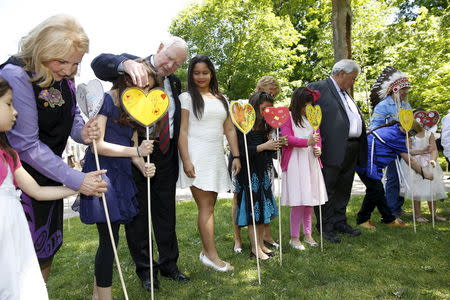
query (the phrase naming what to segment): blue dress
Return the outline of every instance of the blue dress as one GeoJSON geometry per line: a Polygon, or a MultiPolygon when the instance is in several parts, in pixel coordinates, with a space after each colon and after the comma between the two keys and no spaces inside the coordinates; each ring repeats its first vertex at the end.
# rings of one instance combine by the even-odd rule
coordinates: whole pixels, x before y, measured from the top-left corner
{"type": "MultiPolygon", "coordinates": [[[[138,212],[138,203],[136,197],[137,190],[132,175],[132,162],[130,157],[111,157],[99,155],[100,168],[108,171],[106,175],[108,184],[108,192],[105,194],[110,218],[111,222],[118,222],[122,224],[129,223],[138,212]]],[[[104,139],[107,142],[129,147],[133,145],[132,142],[133,129],[129,127],[118,124],[116,121],[120,119],[121,111],[114,103],[112,97],[106,93],[104,98],[104,102],[99,114],[106,116],[107,120],[104,139]]],[[[80,218],[82,222],[86,224],[105,223],[106,219],[103,206],[102,199],[94,196],[86,196],[81,193],[80,202],[80,218]]],[[[89,146],[86,152],[84,160],[83,172],[88,172],[96,170],[95,157],[89,146]]]]}

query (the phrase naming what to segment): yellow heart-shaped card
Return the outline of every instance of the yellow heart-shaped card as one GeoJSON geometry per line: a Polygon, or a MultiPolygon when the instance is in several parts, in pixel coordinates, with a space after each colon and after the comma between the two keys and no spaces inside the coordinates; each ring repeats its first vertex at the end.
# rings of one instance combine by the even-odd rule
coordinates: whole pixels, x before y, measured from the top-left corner
{"type": "Polygon", "coordinates": [[[412,127],[414,119],[413,111],[409,109],[400,109],[399,114],[399,120],[402,127],[405,131],[409,131],[412,127]]]}
{"type": "Polygon", "coordinates": [[[309,122],[315,131],[316,130],[319,128],[321,122],[322,116],[322,114],[320,106],[316,105],[317,106],[313,106],[310,104],[309,103],[306,107],[306,115],[309,122]]]}
{"type": "Polygon", "coordinates": [[[252,129],[255,122],[256,115],[253,106],[247,103],[247,104],[242,105],[237,101],[232,101],[229,107],[229,110],[232,121],[237,128],[243,133],[246,134],[252,129]]]}
{"type": "Polygon", "coordinates": [[[169,99],[167,94],[162,89],[158,88],[153,89],[146,93],[142,90],[138,88],[127,88],[121,95],[122,106],[131,118],[144,127],[148,127],[163,117],[168,110],[169,106],[169,99]]]}

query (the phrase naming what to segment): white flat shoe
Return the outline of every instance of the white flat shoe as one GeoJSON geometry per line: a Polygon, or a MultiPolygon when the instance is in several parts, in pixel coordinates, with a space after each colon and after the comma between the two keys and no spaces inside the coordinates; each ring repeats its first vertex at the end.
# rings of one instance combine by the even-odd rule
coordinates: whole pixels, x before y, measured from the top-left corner
{"type": "Polygon", "coordinates": [[[204,252],[200,252],[199,258],[200,260],[205,266],[210,267],[220,272],[226,272],[231,271],[234,269],[229,263],[225,263],[225,266],[221,267],[218,266],[211,261],[207,256],[202,253],[204,252]]]}
{"type": "Polygon", "coordinates": [[[233,248],[234,252],[240,254],[238,253],[242,253],[242,248],[234,248],[234,250],[233,248]]]}
{"type": "Polygon", "coordinates": [[[289,241],[289,245],[293,248],[297,250],[304,251],[306,249],[304,245],[302,244],[299,245],[293,244],[291,240],[289,241]]]}
{"type": "Polygon", "coordinates": [[[312,241],[312,242],[308,240],[304,239],[303,241],[312,247],[317,247],[318,245],[319,244],[315,241],[312,241]]]}

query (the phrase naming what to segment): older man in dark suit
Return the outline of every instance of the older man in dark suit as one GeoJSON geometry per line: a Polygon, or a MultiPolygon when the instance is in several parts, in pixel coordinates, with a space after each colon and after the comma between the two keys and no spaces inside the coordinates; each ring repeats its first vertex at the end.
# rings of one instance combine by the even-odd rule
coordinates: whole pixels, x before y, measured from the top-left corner
{"type": "MultiPolygon", "coordinates": [[[[322,111],[322,121],[320,128],[322,139],[322,153],[323,173],[329,199],[327,203],[322,206],[323,233],[326,240],[335,243],[339,243],[341,239],[335,232],[343,233],[354,236],[360,235],[361,231],[348,225],[346,215],[346,209],[351,193],[356,164],[366,165],[367,149],[366,130],[363,118],[356,104],[350,96],[348,92],[353,86],[356,78],[360,71],[360,67],[353,61],[348,59],[344,59],[333,65],[332,75],[324,81],[315,82],[308,85],[312,89],[318,90],[322,93],[318,103],[322,111]]],[[[318,206],[315,211],[318,220],[318,206]]]]}
{"type": "MultiPolygon", "coordinates": [[[[158,262],[154,262],[154,287],[159,288],[159,282],[156,277],[159,269],[162,275],[177,281],[189,281],[188,277],[179,271],[177,264],[179,253],[175,227],[176,219],[175,208],[176,183],[178,176],[178,152],[177,148],[181,116],[181,105],[178,97],[181,92],[181,84],[179,79],[173,74],[186,60],[188,53],[188,48],[185,41],[177,37],[172,37],[159,45],[157,53],[146,58],[162,78],[164,83],[164,89],[170,99],[168,118],[162,118],[161,133],[152,133],[156,139],[154,150],[151,156],[151,161],[155,164],[157,171],[151,182],[151,210],[154,234],[158,248],[159,257],[158,262]]],[[[150,279],[148,214],[147,193],[147,180],[135,167],[133,173],[138,192],[137,197],[139,204],[139,213],[131,223],[125,225],[126,235],[130,252],[136,265],[136,272],[141,280],[143,288],[150,291],[151,287],[150,279]]],[[[93,60],[91,66],[98,78],[107,81],[115,81],[122,72],[129,74],[135,84],[140,87],[145,87],[148,83],[148,76],[142,64],[132,60],[138,57],[128,54],[115,55],[111,54],[101,54],[93,60]]],[[[140,141],[145,137],[140,137],[140,141]]]]}

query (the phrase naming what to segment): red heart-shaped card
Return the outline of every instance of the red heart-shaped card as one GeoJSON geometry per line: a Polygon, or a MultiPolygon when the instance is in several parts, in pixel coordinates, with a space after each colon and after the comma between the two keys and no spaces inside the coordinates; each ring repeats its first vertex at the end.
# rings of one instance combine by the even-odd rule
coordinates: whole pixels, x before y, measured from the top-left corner
{"type": "Polygon", "coordinates": [[[432,110],[430,111],[421,111],[414,113],[414,117],[418,122],[422,124],[422,125],[425,129],[429,129],[438,124],[439,120],[439,114],[436,110],[432,110]]]}
{"type": "Polygon", "coordinates": [[[289,116],[289,109],[286,107],[266,107],[263,111],[262,113],[265,120],[272,128],[279,128],[288,120],[289,116]]]}

